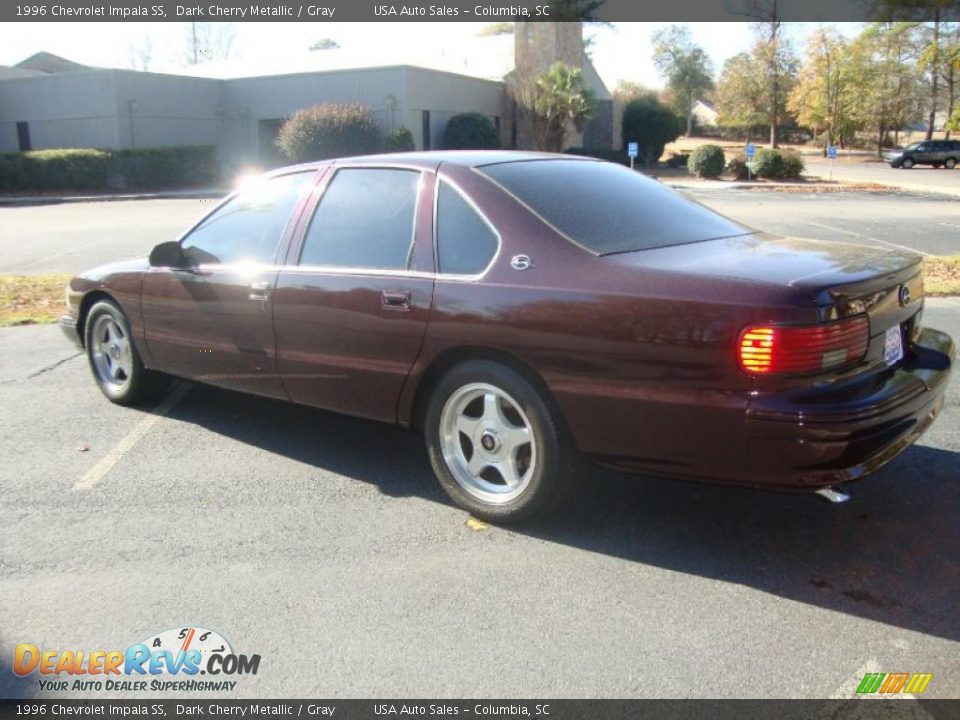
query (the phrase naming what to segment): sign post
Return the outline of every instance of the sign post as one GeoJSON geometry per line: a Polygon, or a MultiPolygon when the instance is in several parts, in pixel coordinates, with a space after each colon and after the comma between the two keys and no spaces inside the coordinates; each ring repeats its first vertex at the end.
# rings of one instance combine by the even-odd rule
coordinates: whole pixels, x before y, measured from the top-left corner
{"type": "Polygon", "coordinates": [[[638,155],[638,142],[628,142],[628,155],[630,159],[630,168],[633,169],[635,160],[638,155]]]}
{"type": "Polygon", "coordinates": [[[829,179],[832,183],[832,172],[833,162],[837,155],[837,148],[834,144],[829,144],[827,150],[829,165],[829,179]]]}
{"type": "Polygon", "coordinates": [[[745,149],[745,154],[747,158],[748,180],[751,180],[751,175],[752,169],[753,159],[756,153],[756,148],[754,144],[748,142],[745,149]]]}

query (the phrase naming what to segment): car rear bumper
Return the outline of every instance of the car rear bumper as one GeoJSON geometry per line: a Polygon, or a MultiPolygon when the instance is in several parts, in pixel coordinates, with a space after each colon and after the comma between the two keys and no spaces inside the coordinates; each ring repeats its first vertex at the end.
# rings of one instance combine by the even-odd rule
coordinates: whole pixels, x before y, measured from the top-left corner
{"type": "Polygon", "coordinates": [[[899,366],[860,381],[853,387],[817,392],[801,398],[794,395],[774,395],[757,398],[748,405],[745,424],[754,484],[773,485],[795,488],[814,488],[855,480],[875,472],[916,441],[931,424],[943,407],[945,392],[956,355],[956,349],[950,337],[936,330],[924,329],[909,347],[906,357],[899,366]]]}
{"type": "Polygon", "coordinates": [[[83,343],[79,331],[77,319],[74,315],[67,313],[60,317],[59,322],[59,326],[63,333],[77,349],[83,350],[83,343]]]}
{"type": "MultiPolygon", "coordinates": [[[[676,446],[665,447],[660,457],[643,456],[623,437],[610,452],[588,452],[598,464],[618,471],[785,491],[804,491],[856,480],[876,471],[918,440],[940,412],[957,349],[948,335],[926,328],[908,348],[904,360],[897,366],[842,386],[758,395],[725,395],[722,403],[695,404],[660,404],[657,423],[643,427],[646,435],[657,433],[658,446],[680,437],[685,453],[676,446]]],[[[637,426],[628,422],[625,406],[608,405],[609,414],[622,420],[624,427],[637,426]]]]}

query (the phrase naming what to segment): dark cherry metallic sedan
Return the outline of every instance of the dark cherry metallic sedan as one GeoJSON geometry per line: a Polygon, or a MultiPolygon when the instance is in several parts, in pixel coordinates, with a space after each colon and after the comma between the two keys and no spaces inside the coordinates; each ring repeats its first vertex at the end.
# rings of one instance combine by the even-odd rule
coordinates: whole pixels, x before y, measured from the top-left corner
{"type": "Polygon", "coordinates": [[[514,152],[447,152],[364,157],[281,169],[226,198],[176,242],[162,243],[145,259],[115,263],[72,279],[62,327],[88,354],[94,377],[108,399],[126,405],[155,394],[169,375],[420,429],[439,480],[456,503],[483,519],[517,521],[553,507],[571,491],[583,455],[614,469],[767,488],[822,491],[874,472],[917,439],[940,411],[955,351],[950,337],[922,326],[923,284],[918,256],[853,245],[761,236],[623,167],[588,159],[514,152]]]}

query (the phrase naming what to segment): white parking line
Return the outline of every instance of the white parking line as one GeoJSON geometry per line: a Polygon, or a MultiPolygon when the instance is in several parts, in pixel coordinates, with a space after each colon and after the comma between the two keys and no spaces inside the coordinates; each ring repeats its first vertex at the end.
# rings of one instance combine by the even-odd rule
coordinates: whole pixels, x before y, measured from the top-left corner
{"type": "Polygon", "coordinates": [[[187,393],[191,386],[186,384],[180,384],[171,393],[151,414],[146,416],[99,461],[73,485],[73,490],[77,491],[88,490],[99,482],[149,431],[160,419],[168,414],[173,408],[187,393]]]}
{"type": "Polygon", "coordinates": [[[932,254],[910,247],[901,245],[851,231],[824,224],[808,221],[807,224],[813,226],[832,231],[879,243],[900,249],[905,250],[926,256],[932,257],[932,254]]]}

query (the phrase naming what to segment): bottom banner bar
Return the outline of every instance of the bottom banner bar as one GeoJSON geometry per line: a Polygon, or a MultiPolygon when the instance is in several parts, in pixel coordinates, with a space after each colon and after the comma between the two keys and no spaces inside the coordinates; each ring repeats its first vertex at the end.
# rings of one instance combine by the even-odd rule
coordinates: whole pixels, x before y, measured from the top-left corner
{"type": "Polygon", "coordinates": [[[354,720],[377,718],[459,718],[489,720],[507,718],[538,718],[542,720],[603,720],[647,718],[686,720],[770,720],[807,720],[834,718],[865,718],[881,717],[887,720],[930,718],[937,720],[960,720],[960,700],[876,699],[828,700],[468,700],[144,700],[0,700],[0,718],[36,718],[59,717],[84,718],[292,718],[354,720]]]}

